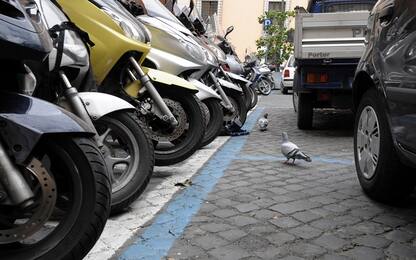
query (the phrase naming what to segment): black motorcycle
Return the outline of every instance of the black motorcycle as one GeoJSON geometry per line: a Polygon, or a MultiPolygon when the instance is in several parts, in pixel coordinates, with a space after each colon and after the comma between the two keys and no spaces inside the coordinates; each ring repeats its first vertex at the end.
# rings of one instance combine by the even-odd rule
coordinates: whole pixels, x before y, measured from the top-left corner
{"type": "Polygon", "coordinates": [[[103,229],[110,210],[110,199],[111,189],[103,157],[92,139],[94,131],[72,114],[54,105],[30,96],[35,91],[36,79],[29,74],[25,62],[33,62],[46,63],[46,57],[53,47],[48,32],[42,22],[37,5],[32,0],[0,0],[0,75],[2,80],[0,96],[0,259],[80,259],[86,255],[96,242],[103,229]]]}

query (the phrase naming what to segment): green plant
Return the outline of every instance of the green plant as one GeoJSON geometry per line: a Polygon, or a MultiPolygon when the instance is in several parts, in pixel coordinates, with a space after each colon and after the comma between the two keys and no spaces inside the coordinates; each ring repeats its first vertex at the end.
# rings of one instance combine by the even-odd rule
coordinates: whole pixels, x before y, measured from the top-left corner
{"type": "Polygon", "coordinates": [[[294,29],[289,29],[284,26],[286,20],[290,18],[295,16],[295,11],[269,11],[263,15],[258,18],[258,23],[264,24],[265,20],[269,19],[273,22],[271,25],[265,28],[265,34],[259,38],[256,42],[257,48],[257,56],[260,58],[265,58],[269,63],[280,64],[287,60],[294,49],[294,47],[292,43],[288,41],[289,33],[294,29]]]}

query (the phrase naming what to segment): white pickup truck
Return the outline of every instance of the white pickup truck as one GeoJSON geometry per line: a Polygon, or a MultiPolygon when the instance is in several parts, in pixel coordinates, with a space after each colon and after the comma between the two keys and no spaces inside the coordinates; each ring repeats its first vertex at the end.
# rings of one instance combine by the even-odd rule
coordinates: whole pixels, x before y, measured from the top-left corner
{"type": "Polygon", "coordinates": [[[294,41],[296,65],[297,67],[294,80],[294,93],[293,97],[295,108],[297,112],[297,122],[300,129],[312,129],[313,108],[324,108],[345,109],[352,108],[352,90],[351,86],[356,67],[364,50],[365,44],[365,35],[369,14],[376,0],[310,0],[307,12],[297,11],[294,41]]]}

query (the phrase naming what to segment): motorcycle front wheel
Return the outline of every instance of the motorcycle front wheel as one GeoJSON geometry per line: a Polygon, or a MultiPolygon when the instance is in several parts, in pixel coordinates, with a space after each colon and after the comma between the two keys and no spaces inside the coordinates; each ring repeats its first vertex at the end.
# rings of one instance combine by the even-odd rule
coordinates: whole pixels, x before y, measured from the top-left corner
{"type": "Polygon", "coordinates": [[[103,157],[93,141],[85,138],[62,137],[45,138],[39,143],[32,159],[27,165],[19,167],[22,173],[34,194],[34,205],[26,210],[8,205],[0,205],[0,216],[2,220],[0,226],[0,259],[82,259],[94,245],[98,239],[103,229],[110,211],[111,187],[107,174],[103,157]]]}
{"type": "Polygon", "coordinates": [[[221,132],[223,124],[223,114],[222,107],[219,100],[211,98],[209,99],[203,100],[202,103],[204,110],[207,111],[206,129],[205,134],[202,141],[201,147],[205,146],[211,143],[221,132]]]}
{"type": "Polygon", "coordinates": [[[154,149],[150,137],[146,128],[139,125],[140,121],[132,114],[125,111],[118,111],[105,116],[94,122],[94,126],[96,127],[100,140],[103,145],[102,152],[112,183],[112,191],[111,214],[118,213],[127,207],[142,194],[152,176],[154,163],[154,149]]]}
{"type": "Polygon", "coordinates": [[[205,133],[205,117],[201,109],[200,102],[193,93],[179,89],[159,88],[159,93],[170,110],[178,121],[178,125],[174,127],[167,123],[153,116],[145,116],[143,120],[148,128],[152,140],[153,140],[155,152],[155,165],[160,166],[166,166],[178,163],[183,161],[190,157],[200,146],[205,133]]]}
{"type": "Polygon", "coordinates": [[[232,124],[234,120],[238,119],[243,126],[246,121],[247,117],[247,109],[243,94],[243,93],[232,90],[226,89],[224,90],[235,110],[234,113],[230,113],[229,111],[225,110],[224,113],[224,126],[228,124],[232,124]]]}
{"type": "Polygon", "coordinates": [[[268,78],[265,78],[265,77],[261,79],[260,80],[257,85],[257,87],[260,93],[264,95],[269,95],[271,93],[272,89],[272,85],[273,85],[272,81],[268,78]]]}

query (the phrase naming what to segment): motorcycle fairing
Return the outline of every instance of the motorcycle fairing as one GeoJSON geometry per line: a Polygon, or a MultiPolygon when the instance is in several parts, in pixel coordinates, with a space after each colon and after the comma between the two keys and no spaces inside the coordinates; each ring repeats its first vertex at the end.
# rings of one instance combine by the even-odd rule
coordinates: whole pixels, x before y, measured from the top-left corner
{"type": "Polygon", "coordinates": [[[220,78],[218,78],[218,80],[221,86],[225,87],[226,88],[234,90],[239,92],[243,92],[242,88],[232,83],[227,81],[220,78]]]}
{"type": "Polygon", "coordinates": [[[247,84],[248,83],[252,84],[250,83],[252,82],[248,80],[243,77],[241,77],[241,76],[231,72],[226,72],[228,71],[224,72],[232,79],[236,80],[241,81],[247,84]]]}
{"type": "Polygon", "coordinates": [[[220,96],[211,88],[199,81],[195,79],[189,79],[189,82],[193,84],[199,91],[196,95],[197,96],[199,100],[204,100],[210,98],[214,98],[220,100],[222,100],[220,96]]]}
{"type": "Polygon", "coordinates": [[[94,131],[87,126],[84,122],[73,114],[59,107],[45,101],[32,97],[19,94],[0,92],[0,134],[3,140],[10,148],[17,163],[24,163],[37,144],[41,137],[45,135],[58,134],[81,136],[94,136],[94,131]]]}
{"type": "MultiPolygon", "coordinates": [[[[159,83],[165,86],[185,89],[194,93],[198,93],[198,89],[191,83],[182,78],[175,76],[175,75],[158,70],[145,67],[142,67],[143,70],[148,76],[153,83],[159,83]]],[[[135,97],[139,96],[139,91],[141,87],[141,82],[137,81],[129,85],[124,89],[130,96],[135,97]]]]}

